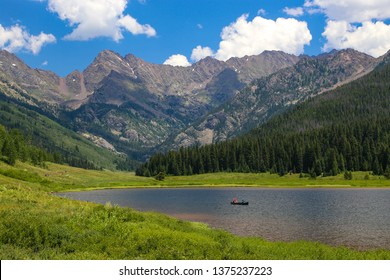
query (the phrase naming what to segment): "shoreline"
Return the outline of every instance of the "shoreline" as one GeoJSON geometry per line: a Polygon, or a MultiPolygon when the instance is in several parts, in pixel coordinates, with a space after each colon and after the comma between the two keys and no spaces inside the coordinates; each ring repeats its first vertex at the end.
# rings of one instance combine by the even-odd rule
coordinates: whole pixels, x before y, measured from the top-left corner
{"type": "Polygon", "coordinates": [[[53,194],[57,193],[78,192],[89,191],[104,190],[127,189],[175,189],[198,188],[247,188],[270,189],[356,189],[367,190],[390,189],[390,186],[364,186],[342,185],[338,184],[332,185],[320,184],[322,185],[308,185],[300,186],[278,185],[241,185],[235,184],[227,185],[229,184],[217,185],[206,184],[204,185],[156,185],[120,186],[93,187],[79,188],[66,189],[59,191],[49,192],[53,194]]]}

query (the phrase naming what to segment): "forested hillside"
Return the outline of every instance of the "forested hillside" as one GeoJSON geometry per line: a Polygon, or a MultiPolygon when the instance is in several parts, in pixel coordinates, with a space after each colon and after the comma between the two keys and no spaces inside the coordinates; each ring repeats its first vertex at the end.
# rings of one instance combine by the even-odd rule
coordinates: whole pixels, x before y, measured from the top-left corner
{"type": "Polygon", "coordinates": [[[0,159],[5,162],[11,165],[15,164],[16,160],[24,161],[28,161],[36,165],[43,164],[44,161],[49,160],[54,161],[54,155],[49,154],[41,149],[38,148],[30,143],[30,140],[25,138],[19,130],[15,129],[8,131],[4,126],[0,125],[0,159]]]}
{"type": "Polygon", "coordinates": [[[245,135],[232,140],[202,147],[181,148],[177,153],[172,151],[166,154],[156,154],[146,163],[137,170],[138,175],[153,176],[161,172],[174,175],[187,174],[195,174],[224,171],[253,172],[274,172],[283,175],[288,172],[301,173],[310,173],[313,177],[321,175],[333,175],[345,171],[371,171],[375,174],[384,174],[389,177],[390,152],[390,64],[383,64],[371,73],[357,80],[307,101],[287,112],[275,117],[265,124],[245,135]]]}
{"type": "MultiPolygon", "coordinates": [[[[98,147],[91,142],[74,132],[60,125],[59,123],[40,112],[38,108],[21,103],[2,94],[0,89],[0,125],[11,135],[10,140],[17,141],[20,137],[30,148],[30,153],[37,153],[33,157],[39,158],[39,161],[46,160],[61,163],[65,163],[73,166],[91,169],[98,169],[102,168],[115,169],[117,165],[122,165],[126,158],[103,148],[98,147]]],[[[127,161],[126,167],[133,167],[133,162],[127,161]]],[[[23,161],[23,158],[16,158],[23,161]]],[[[38,159],[31,159],[34,161],[38,159]]]]}

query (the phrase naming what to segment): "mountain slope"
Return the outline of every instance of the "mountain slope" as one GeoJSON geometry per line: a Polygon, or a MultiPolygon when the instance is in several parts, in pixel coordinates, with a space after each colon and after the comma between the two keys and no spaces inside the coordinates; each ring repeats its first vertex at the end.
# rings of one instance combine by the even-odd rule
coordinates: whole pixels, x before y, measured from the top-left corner
{"type": "MultiPolygon", "coordinates": [[[[30,139],[32,144],[60,157],[59,161],[70,164],[74,166],[93,166],[96,168],[101,168],[116,169],[116,163],[124,160],[119,154],[97,146],[92,142],[86,139],[80,135],[62,126],[52,117],[44,116],[45,112],[33,105],[26,105],[25,103],[16,101],[3,94],[4,86],[0,88],[0,124],[9,129],[16,128],[24,134],[25,138],[30,139]]],[[[14,89],[8,89],[8,92],[12,92],[14,89]]]]}
{"type": "Polygon", "coordinates": [[[110,51],[102,51],[94,61],[83,73],[86,91],[93,92],[87,99],[71,104],[76,110],[67,114],[79,131],[95,133],[111,142],[115,146],[127,147],[127,151],[146,148],[150,149],[160,144],[173,133],[182,130],[188,125],[228,99],[245,86],[253,77],[258,78],[294,64],[298,61],[298,57],[280,52],[268,52],[255,56],[234,59],[224,62],[208,57],[188,67],[177,67],[148,63],[132,55],[122,56],[110,51]],[[94,132],[88,129],[92,120],[94,127],[94,132]]]}
{"type": "Polygon", "coordinates": [[[58,117],[81,134],[103,138],[118,148],[131,145],[130,150],[155,147],[175,132],[184,129],[188,124],[201,117],[230,98],[238,91],[247,85],[252,79],[261,77],[295,64],[300,58],[280,52],[265,52],[256,56],[247,56],[243,58],[233,58],[225,62],[208,57],[188,67],[177,67],[148,63],[130,54],[124,57],[109,50],[102,51],[83,72],[75,71],[62,78],[49,71],[30,68],[14,55],[3,50],[0,54],[0,85],[3,89],[3,93],[10,97],[42,109],[58,117]],[[93,119],[94,128],[90,131],[89,126],[92,116],[100,116],[93,119]],[[17,91],[7,91],[12,87],[17,87],[17,91]]]}
{"type": "Polygon", "coordinates": [[[336,51],[315,57],[303,57],[298,63],[291,67],[283,69],[275,73],[257,80],[248,87],[238,93],[230,100],[208,115],[180,133],[166,145],[172,148],[192,145],[196,143],[207,144],[225,140],[246,132],[264,122],[272,116],[281,112],[290,106],[303,101],[310,97],[320,94],[337,86],[357,78],[372,70],[378,62],[375,58],[350,49],[348,50],[336,51]]]}
{"type": "Polygon", "coordinates": [[[339,124],[346,124],[366,121],[385,120],[390,118],[390,52],[385,59],[389,60],[385,63],[380,63],[373,71],[358,79],[314,98],[310,99],[284,114],[277,116],[258,128],[254,129],[249,135],[260,135],[283,131],[287,133],[294,132],[300,132],[332,126],[339,124]]]}

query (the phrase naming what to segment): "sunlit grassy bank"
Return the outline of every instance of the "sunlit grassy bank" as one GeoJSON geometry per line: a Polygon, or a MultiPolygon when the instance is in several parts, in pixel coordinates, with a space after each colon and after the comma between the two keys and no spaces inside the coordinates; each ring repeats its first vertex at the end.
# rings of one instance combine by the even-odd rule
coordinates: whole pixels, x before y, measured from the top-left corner
{"type": "Polygon", "coordinates": [[[134,173],[126,172],[100,171],[88,170],[61,165],[48,163],[46,168],[35,167],[24,163],[17,163],[16,167],[12,167],[0,162],[0,173],[18,179],[31,182],[31,181],[40,182],[40,189],[52,192],[61,191],[71,191],[107,188],[150,187],[185,187],[202,186],[206,187],[229,186],[270,187],[377,187],[390,187],[390,180],[386,179],[382,176],[376,176],[372,175],[368,172],[353,172],[353,180],[348,180],[344,179],[344,175],[340,174],[336,176],[323,177],[319,177],[312,179],[305,177],[300,178],[299,174],[286,175],[282,177],[276,174],[262,173],[258,174],[252,173],[216,173],[188,176],[167,176],[163,181],[159,181],[151,177],[143,177],[135,176],[134,173]]]}
{"type": "MultiPolygon", "coordinates": [[[[343,248],[336,248],[312,242],[270,242],[257,238],[246,238],[238,237],[223,231],[210,229],[205,224],[186,222],[155,213],[141,213],[130,209],[70,200],[53,196],[50,191],[111,187],[143,186],[220,185],[234,184],[243,185],[297,186],[299,181],[321,186],[320,179],[312,181],[293,175],[289,180],[271,175],[239,174],[217,174],[188,177],[169,177],[160,182],[152,178],[140,178],[128,173],[89,171],[57,165],[50,165],[45,169],[18,163],[15,169],[0,162],[0,259],[7,259],[390,259],[390,251],[380,250],[361,252],[343,248]]],[[[378,178],[370,178],[367,182],[372,186],[386,186],[385,181],[378,178]]],[[[339,185],[346,180],[341,177],[323,181],[339,185]]],[[[348,184],[359,182],[351,180],[348,184]]]]}

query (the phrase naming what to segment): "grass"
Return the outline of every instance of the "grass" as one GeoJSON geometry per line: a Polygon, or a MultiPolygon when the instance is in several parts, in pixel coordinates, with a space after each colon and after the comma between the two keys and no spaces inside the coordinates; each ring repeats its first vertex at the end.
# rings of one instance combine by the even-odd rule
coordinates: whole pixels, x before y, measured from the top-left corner
{"type": "MultiPolygon", "coordinates": [[[[312,242],[271,242],[258,238],[247,238],[235,236],[222,230],[211,229],[205,224],[182,221],[157,213],[141,213],[131,209],[71,200],[54,196],[50,192],[57,191],[123,187],[206,186],[223,186],[230,185],[295,187],[305,185],[312,187],[317,185],[338,186],[346,183],[342,176],[311,180],[294,175],[280,178],[269,174],[237,174],[231,173],[200,175],[189,177],[168,177],[162,182],[149,178],[140,178],[131,173],[106,171],[89,171],[49,163],[47,168],[41,168],[22,163],[12,167],[0,162],[0,259],[201,259],[390,259],[390,250],[357,251],[340,247],[334,247],[312,242]]],[[[388,181],[372,176],[365,186],[376,187],[390,186],[388,181]]],[[[348,181],[348,185],[358,185],[360,175],[363,179],[365,174],[355,173],[355,180],[348,181]]]]}
{"type": "MultiPolygon", "coordinates": [[[[364,179],[368,172],[353,172],[353,180],[345,180],[343,174],[329,177],[319,177],[314,180],[306,177],[300,178],[299,174],[286,175],[282,177],[276,174],[262,173],[257,174],[251,173],[216,173],[187,176],[166,176],[163,181],[159,181],[153,178],[135,176],[133,172],[121,172],[105,170],[101,171],[88,170],[50,163],[47,163],[47,168],[43,169],[39,167],[35,167],[28,164],[18,163],[16,169],[25,171],[39,176],[44,180],[49,182],[42,187],[47,191],[55,192],[62,191],[77,191],[110,188],[158,187],[222,187],[231,186],[254,187],[285,187],[302,188],[331,187],[335,188],[346,187],[390,187],[390,180],[386,179],[382,176],[377,176],[369,175],[369,179],[364,179]]],[[[0,170],[6,165],[0,165],[0,170]]]]}

